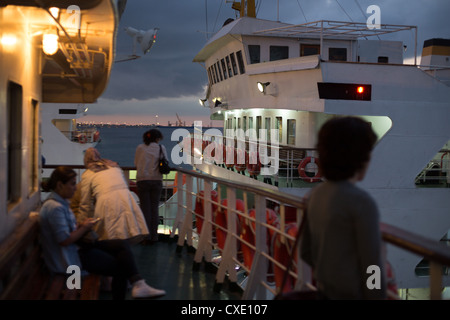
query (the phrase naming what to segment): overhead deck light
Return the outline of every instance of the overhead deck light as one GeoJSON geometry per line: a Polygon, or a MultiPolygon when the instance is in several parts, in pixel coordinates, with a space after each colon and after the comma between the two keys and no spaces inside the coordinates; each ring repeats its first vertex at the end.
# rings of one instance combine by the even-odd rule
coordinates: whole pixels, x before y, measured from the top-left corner
{"type": "Polygon", "coordinates": [[[59,45],[59,38],[57,34],[53,33],[44,33],[42,42],[43,48],[43,52],[48,55],[53,55],[58,51],[59,45]]]}

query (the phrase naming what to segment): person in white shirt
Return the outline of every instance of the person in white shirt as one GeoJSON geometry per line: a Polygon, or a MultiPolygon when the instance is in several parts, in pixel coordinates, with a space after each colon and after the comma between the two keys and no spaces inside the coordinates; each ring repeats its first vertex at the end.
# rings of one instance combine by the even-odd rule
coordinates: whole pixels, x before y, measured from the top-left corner
{"type": "Polygon", "coordinates": [[[138,194],[140,202],[140,206],[145,218],[149,230],[149,234],[146,243],[151,244],[158,241],[159,203],[162,190],[162,175],[159,171],[159,161],[163,156],[167,159],[166,148],[158,143],[163,139],[162,133],[157,129],[152,129],[143,133],[143,143],[139,145],[136,150],[134,162],[137,170],[137,174],[136,178],[138,194]]]}

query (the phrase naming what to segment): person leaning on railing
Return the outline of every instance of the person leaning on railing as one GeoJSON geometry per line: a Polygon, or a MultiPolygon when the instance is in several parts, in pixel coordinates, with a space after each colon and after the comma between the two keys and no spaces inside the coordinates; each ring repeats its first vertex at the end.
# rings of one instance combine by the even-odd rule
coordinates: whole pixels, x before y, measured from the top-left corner
{"type": "Polygon", "coordinates": [[[384,266],[382,256],[382,244],[379,226],[379,211],[374,199],[365,191],[355,184],[363,180],[370,162],[371,152],[377,139],[369,123],[355,117],[343,117],[330,120],[323,125],[318,134],[319,167],[326,180],[312,190],[308,200],[306,224],[302,235],[301,250],[302,259],[312,266],[320,297],[328,299],[386,299],[386,288],[384,266]]]}

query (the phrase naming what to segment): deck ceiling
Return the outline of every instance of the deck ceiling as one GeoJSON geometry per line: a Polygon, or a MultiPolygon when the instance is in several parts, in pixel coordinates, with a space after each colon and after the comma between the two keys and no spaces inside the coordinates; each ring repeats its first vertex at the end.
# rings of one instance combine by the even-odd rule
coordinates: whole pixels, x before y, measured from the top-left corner
{"type": "Polygon", "coordinates": [[[8,0],[2,2],[0,8],[10,12],[11,17],[17,16],[23,18],[15,21],[11,19],[10,28],[27,29],[28,33],[32,35],[37,47],[42,49],[42,42],[43,34],[50,32],[59,35],[59,50],[53,55],[47,55],[40,50],[41,55],[42,102],[63,103],[94,103],[106,88],[109,78],[114,58],[116,36],[120,13],[113,0],[85,0],[81,1],[67,0],[38,0],[34,1],[26,0],[8,0]],[[55,18],[51,16],[48,7],[60,7],[59,16],[55,18]],[[68,6],[77,6],[74,11],[68,6]]]}

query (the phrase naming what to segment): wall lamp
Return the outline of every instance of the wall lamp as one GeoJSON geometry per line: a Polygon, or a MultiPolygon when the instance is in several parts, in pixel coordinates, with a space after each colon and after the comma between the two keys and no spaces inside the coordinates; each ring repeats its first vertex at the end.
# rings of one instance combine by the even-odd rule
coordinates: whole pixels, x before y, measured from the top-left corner
{"type": "Polygon", "coordinates": [[[207,101],[207,99],[199,99],[199,102],[201,106],[205,107],[205,105],[207,101]]]}
{"type": "Polygon", "coordinates": [[[276,97],[278,94],[277,86],[276,83],[266,82],[257,82],[257,86],[259,91],[263,94],[266,95],[266,94],[269,95],[276,97]]]}
{"type": "Polygon", "coordinates": [[[266,93],[266,89],[270,84],[270,82],[264,82],[266,83],[261,82],[257,82],[257,86],[259,91],[264,94],[266,93]]]}

